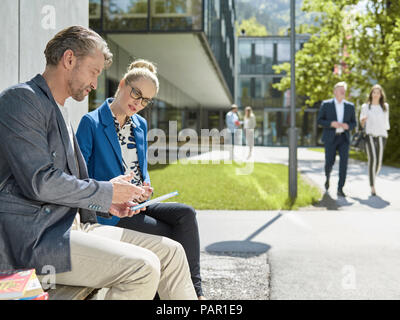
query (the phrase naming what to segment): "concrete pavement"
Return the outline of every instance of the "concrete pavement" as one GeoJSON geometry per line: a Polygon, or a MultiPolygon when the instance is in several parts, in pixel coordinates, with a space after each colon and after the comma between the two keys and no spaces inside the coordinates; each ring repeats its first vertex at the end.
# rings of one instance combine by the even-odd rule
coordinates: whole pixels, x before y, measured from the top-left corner
{"type": "MultiPolygon", "coordinates": [[[[230,265],[239,258],[235,256],[239,252],[247,254],[248,258],[265,260],[265,281],[261,284],[253,279],[261,280],[259,274],[255,275],[260,266],[254,268],[254,263],[246,266],[246,259],[240,261],[240,267],[248,270],[247,280],[242,278],[242,285],[248,290],[261,291],[250,296],[243,295],[243,298],[256,299],[344,299],[400,299],[400,293],[400,199],[399,195],[400,181],[400,169],[383,167],[377,181],[377,197],[370,197],[366,163],[350,160],[346,184],[344,190],[348,196],[344,199],[336,196],[338,160],[335,164],[331,179],[331,191],[326,194],[320,204],[297,211],[215,211],[209,210],[197,211],[200,230],[203,269],[202,274],[205,284],[205,294],[211,298],[228,299],[235,295],[227,289],[218,295],[208,294],[206,290],[212,291],[214,282],[220,286],[215,273],[212,278],[216,281],[206,282],[213,271],[209,266],[222,264],[221,255],[230,259],[230,265]]],[[[298,154],[298,170],[322,189],[325,179],[323,172],[324,154],[299,147],[298,154]]],[[[287,164],[288,148],[276,148],[256,147],[253,161],[258,162],[271,162],[287,164]]],[[[196,159],[227,159],[228,154],[220,151],[199,155],[196,159]]],[[[223,278],[225,282],[234,281],[236,275],[242,275],[242,271],[230,268],[230,277],[223,278]]],[[[237,158],[246,153],[243,147],[236,147],[237,158]]]]}

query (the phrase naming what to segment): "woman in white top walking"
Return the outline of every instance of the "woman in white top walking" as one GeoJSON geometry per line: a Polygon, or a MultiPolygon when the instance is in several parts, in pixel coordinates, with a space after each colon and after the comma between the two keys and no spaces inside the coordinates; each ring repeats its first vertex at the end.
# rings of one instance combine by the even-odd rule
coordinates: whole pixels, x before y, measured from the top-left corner
{"type": "Polygon", "coordinates": [[[247,159],[251,157],[254,145],[254,130],[256,126],[256,118],[250,106],[245,107],[245,112],[243,126],[246,139],[246,143],[249,147],[249,153],[247,159]]]}
{"type": "Polygon", "coordinates": [[[382,163],[384,147],[386,143],[388,135],[387,130],[390,130],[389,117],[389,106],[386,102],[386,97],[383,89],[380,85],[376,84],[371,89],[366,103],[362,105],[360,116],[361,127],[365,127],[365,131],[367,136],[366,143],[366,148],[368,159],[368,172],[371,189],[371,193],[374,197],[376,195],[375,184],[375,180],[381,168],[382,163]]]}

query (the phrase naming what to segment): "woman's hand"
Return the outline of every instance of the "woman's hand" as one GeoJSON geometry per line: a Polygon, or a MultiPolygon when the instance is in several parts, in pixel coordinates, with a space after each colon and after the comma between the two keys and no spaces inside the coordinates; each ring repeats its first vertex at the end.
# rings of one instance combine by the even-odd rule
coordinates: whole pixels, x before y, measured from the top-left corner
{"type": "Polygon", "coordinates": [[[361,119],[361,126],[364,127],[368,117],[366,115],[365,117],[361,119]]]}
{"type": "MultiPolygon", "coordinates": [[[[153,192],[153,189],[148,182],[143,182],[143,185],[140,187],[146,191],[134,200],[137,201],[135,202],[141,203],[149,199],[153,192]]],[[[141,211],[145,211],[146,209],[146,207],[140,209],[141,211]]]]}

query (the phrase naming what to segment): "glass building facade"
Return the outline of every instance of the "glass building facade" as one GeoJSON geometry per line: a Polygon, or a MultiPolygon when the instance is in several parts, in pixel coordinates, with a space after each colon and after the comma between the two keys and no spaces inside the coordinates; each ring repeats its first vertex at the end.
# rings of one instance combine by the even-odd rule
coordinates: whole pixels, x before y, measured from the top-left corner
{"type": "MultiPolygon", "coordinates": [[[[89,105],[91,110],[97,107],[105,98],[113,95],[129,63],[133,60],[134,52],[128,52],[111,39],[109,35],[118,34],[177,34],[188,33],[202,36],[200,37],[212,54],[211,60],[217,65],[216,72],[218,72],[232,103],[234,98],[235,56],[235,7],[234,0],[89,0],[89,25],[106,39],[114,56],[114,62],[110,70],[106,70],[99,81],[99,89],[90,93],[89,105]]],[[[215,106],[202,105],[193,100],[191,96],[172,83],[168,77],[159,74],[161,91],[168,91],[168,95],[172,97],[168,102],[159,98],[151,108],[141,111],[147,119],[150,127],[168,130],[168,121],[173,120],[178,121],[178,131],[182,128],[192,128],[198,131],[202,128],[207,128],[211,125],[222,130],[224,113],[216,110],[215,106]]]]}
{"type": "Polygon", "coordinates": [[[170,31],[199,31],[203,30],[203,1],[199,0],[90,0],[89,5],[90,23],[92,28],[106,32],[126,31],[131,32],[170,31]]]}
{"type": "MultiPolygon", "coordinates": [[[[238,87],[236,98],[239,109],[243,110],[247,105],[252,107],[257,119],[257,126],[255,132],[255,144],[267,146],[288,146],[288,130],[290,126],[290,90],[283,92],[273,88],[273,83],[279,83],[284,74],[275,74],[273,66],[286,62],[290,62],[290,37],[251,37],[241,36],[238,40],[238,87]]],[[[318,129],[316,119],[318,109],[312,108],[301,110],[304,105],[304,97],[297,96],[296,101],[296,125],[298,129],[298,146],[318,146],[318,129]]],[[[307,36],[296,35],[296,50],[300,49],[307,40],[307,36]]]]}

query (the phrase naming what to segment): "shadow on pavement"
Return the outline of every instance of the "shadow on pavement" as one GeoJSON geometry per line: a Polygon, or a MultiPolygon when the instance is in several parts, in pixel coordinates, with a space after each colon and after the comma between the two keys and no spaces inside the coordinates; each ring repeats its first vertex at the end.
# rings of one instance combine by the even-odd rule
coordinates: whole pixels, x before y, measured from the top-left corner
{"type": "Polygon", "coordinates": [[[382,209],[390,205],[390,202],[387,201],[383,199],[377,195],[378,196],[369,196],[369,198],[367,199],[363,199],[355,197],[352,197],[352,200],[353,199],[364,205],[366,205],[372,208],[377,209],[382,209]]]}
{"type": "Polygon", "coordinates": [[[253,238],[263,231],[283,215],[280,213],[258,229],[249,236],[244,240],[235,240],[218,242],[208,245],[205,249],[206,253],[213,254],[231,256],[235,256],[239,252],[248,254],[249,257],[253,256],[257,256],[262,254],[268,251],[272,247],[265,243],[251,241],[253,238]]]}
{"type": "Polygon", "coordinates": [[[328,192],[325,192],[321,200],[321,201],[316,204],[312,205],[315,207],[320,208],[325,208],[328,210],[337,210],[339,209],[339,205],[337,204],[336,200],[331,197],[328,192]]]}
{"type": "MultiPolygon", "coordinates": [[[[313,207],[318,208],[324,208],[327,210],[338,210],[342,207],[348,207],[354,205],[354,202],[350,202],[346,199],[348,198],[339,197],[336,199],[332,198],[328,192],[325,192],[323,196],[322,197],[321,201],[313,205],[313,207]]],[[[351,198],[354,199],[356,198],[351,198]]]]}
{"type": "Polygon", "coordinates": [[[336,199],[332,198],[328,192],[325,192],[321,200],[321,201],[316,204],[313,205],[314,207],[319,208],[324,208],[328,210],[338,210],[341,208],[339,207],[351,206],[355,204],[351,202],[349,202],[346,198],[340,197],[336,199]]]}
{"type": "Polygon", "coordinates": [[[247,253],[249,257],[258,256],[268,251],[272,247],[269,245],[264,243],[244,240],[245,241],[226,241],[218,242],[208,245],[205,249],[206,252],[210,254],[217,255],[232,256],[236,256],[236,253],[247,253]]]}

